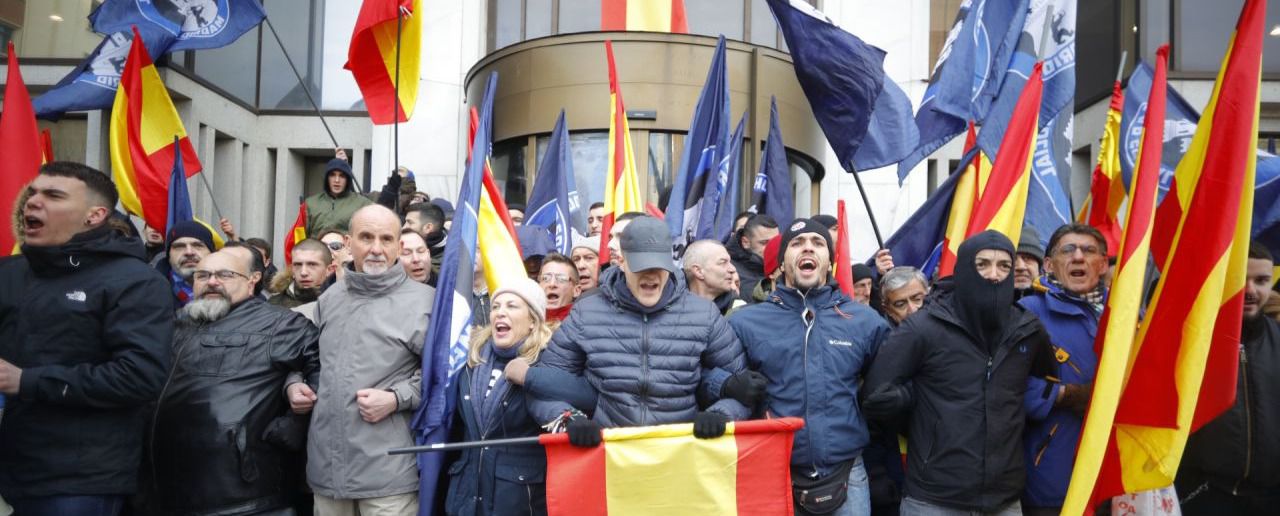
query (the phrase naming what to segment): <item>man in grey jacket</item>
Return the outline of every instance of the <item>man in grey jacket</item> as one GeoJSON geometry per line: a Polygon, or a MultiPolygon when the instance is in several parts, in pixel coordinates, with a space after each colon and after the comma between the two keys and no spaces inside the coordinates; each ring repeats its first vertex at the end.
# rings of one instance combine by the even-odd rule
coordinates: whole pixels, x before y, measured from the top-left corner
{"type": "Polygon", "coordinates": [[[307,476],[315,495],[316,516],[339,516],[363,514],[415,515],[418,510],[416,461],[413,455],[387,456],[386,449],[413,445],[409,423],[421,400],[421,355],[435,289],[411,280],[396,260],[400,253],[400,221],[392,211],[378,204],[356,210],[350,222],[349,243],[354,260],[343,281],[329,288],[319,299],[315,318],[320,331],[321,376],[309,434],[307,476]]]}

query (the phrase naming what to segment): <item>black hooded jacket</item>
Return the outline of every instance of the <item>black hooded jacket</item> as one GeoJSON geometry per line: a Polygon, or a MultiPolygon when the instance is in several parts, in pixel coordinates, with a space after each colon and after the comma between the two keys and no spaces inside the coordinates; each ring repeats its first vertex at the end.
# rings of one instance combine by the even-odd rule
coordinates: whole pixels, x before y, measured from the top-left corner
{"type": "Polygon", "coordinates": [[[117,235],[104,227],[81,233],[64,245],[53,247],[22,247],[23,255],[0,259],[0,358],[22,369],[20,389],[16,396],[8,396],[4,418],[0,426],[0,496],[8,498],[60,495],[133,494],[142,453],[146,406],[158,396],[171,361],[170,350],[174,329],[174,309],[168,281],[145,263],[142,241],[117,235]]]}
{"type": "Polygon", "coordinates": [[[753,303],[757,302],[752,295],[755,288],[763,278],[764,263],[762,257],[741,246],[740,233],[736,231],[725,246],[740,279],[740,285],[739,298],[748,303],[753,303]]]}
{"type": "Polygon", "coordinates": [[[981,249],[1004,249],[1013,257],[1013,246],[1006,237],[985,232],[965,241],[959,249],[955,276],[938,281],[933,295],[919,313],[904,320],[881,347],[865,379],[863,411],[871,420],[893,425],[902,411],[909,412],[908,453],[906,493],[914,498],[950,508],[990,512],[1020,498],[1025,484],[1025,465],[1021,437],[1025,422],[1023,400],[1029,376],[1053,376],[1056,366],[1046,332],[1035,314],[1012,302],[1012,272],[1003,282],[991,283],[978,277],[973,260],[981,249]],[[996,336],[987,341],[982,335],[996,336]]]}

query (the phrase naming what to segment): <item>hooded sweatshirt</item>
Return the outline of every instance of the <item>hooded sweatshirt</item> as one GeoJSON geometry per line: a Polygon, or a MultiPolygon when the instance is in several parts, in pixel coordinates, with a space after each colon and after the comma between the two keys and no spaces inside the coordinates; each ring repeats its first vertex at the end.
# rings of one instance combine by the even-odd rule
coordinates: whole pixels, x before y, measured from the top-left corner
{"type": "Polygon", "coordinates": [[[331,228],[348,231],[351,217],[359,209],[373,202],[358,193],[355,189],[351,166],[344,160],[336,158],[331,160],[326,167],[322,191],[307,198],[305,202],[307,213],[307,231],[309,235],[318,234],[320,230],[331,228]],[[328,174],[336,170],[343,173],[347,180],[345,190],[337,195],[330,193],[328,186],[328,174]]]}

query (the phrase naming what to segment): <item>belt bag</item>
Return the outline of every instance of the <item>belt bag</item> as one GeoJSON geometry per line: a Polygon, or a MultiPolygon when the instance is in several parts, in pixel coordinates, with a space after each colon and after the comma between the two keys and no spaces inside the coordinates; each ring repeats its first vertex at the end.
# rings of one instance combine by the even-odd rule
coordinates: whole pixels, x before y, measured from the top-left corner
{"type": "Polygon", "coordinates": [[[825,476],[814,478],[793,470],[792,477],[793,496],[796,504],[805,514],[820,515],[830,514],[838,510],[846,502],[850,472],[855,461],[848,461],[837,466],[825,476]]]}

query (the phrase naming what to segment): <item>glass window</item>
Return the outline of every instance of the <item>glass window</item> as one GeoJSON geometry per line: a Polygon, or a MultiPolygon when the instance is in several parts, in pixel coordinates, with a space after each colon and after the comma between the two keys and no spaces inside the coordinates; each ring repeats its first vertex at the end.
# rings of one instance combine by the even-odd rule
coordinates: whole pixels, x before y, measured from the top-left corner
{"type": "MultiPolygon", "coordinates": [[[[323,36],[322,14],[324,8],[323,3],[267,1],[264,6],[281,40],[314,97],[321,98],[319,74],[323,36]]],[[[259,107],[263,109],[287,109],[310,110],[312,107],[279,45],[269,31],[262,38],[262,59],[259,107]]]]}
{"type": "Polygon", "coordinates": [[[672,186],[676,159],[672,159],[675,153],[674,143],[677,139],[670,133],[650,132],[649,137],[649,147],[647,159],[641,160],[646,164],[645,171],[648,175],[646,198],[659,205],[660,209],[665,209],[664,196],[665,191],[672,186]]]}
{"type": "Polygon", "coordinates": [[[559,5],[559,20],[558,32],[562,34],[580,32],[599,31],[601,26],[601,2],[590,0],[560,0],[559,5]]]}
{"type": "Polygon", "coordinates": [[[494,0],[493,4],[495,11],[492,15],[493,27],[491,35],[493,43],[491,48],[495,50],[521,41],[522,24],[521,13],[522,4],[521,0],[494,0]]]}
{"type": "MultiPolygon", "coordinates": [[[[317,99],[325,110],[342,110],[363,111],[365,107],[363,99],[351,73],[343,68],[347,60],[350,38],[354,28],[355,20],[361,6],[361,0],[324,0],[322,9],[318,1],[312,12],[323,13],[323,28],[316,36],[320,39],[312,40],[312,44],[321,47],[315,51],[320,53],[320,70],[321,96],[317,99]]],[[[291,48],[290,54],[296,61],[301,58],[294,54],[291,48]]],[[[285,4],[292,4],[295,0],[288,0],[285,4]]],[[[296,79],[291,79],[292,83],[296,84],[296,79]]]]}
{"type": "Polygon", "coordinates": [[[551,22],[552,8],[552,0],[526,0],[525,15],[525,39],[532,39],[550,35],[552,32],[551,22]]]}
{"type": "Polygon", "coordinates": [[[240,100],[250,104],[256,104],[258,57],[258,27],[243,35],[230,45],[216,49],[196,50],[194,58],[194,67],[196,74],[240,100]]]}
{"type": "Polygon", "coordinates": [[[778,46],[778,32],[775,19],[765,0],[751,0],[750,42],[759,45],[773,47],[778,46]]]}
{"type": "MultiPolygon", "coordinates": [[[[1199,2],[1182,0],[1175,3],[1174,41],[1171,68],[1183,71],[1217,73],[1244,1],[1245,0],[1225,0],[1214,2],[1199,2]]],[[[1264,36],[1263,72],[1280,71],[1280,38],[1264,36]]],[[[1280,23],[1280,8],[1272,7],[1267,9],[1265,17],[1265,30],[1270,31],[1280,23]]]]}
{"type": "Polygon", "coordinates": [[[727,39],[743,40],[744,16],[744,1],[709,0],[685,0],[686,13],[691,33],[712,36],[723,34],[727,39]]]}
{"type": "Polygon", "coordinates": [[[14,39],[14,33],[15,29],[0,22],[0,56],[7,56],[7,44],[14,39]]]}
{"type": "Polygon", "coordinates": [[[91,30],[87,17],[96,3],[82,0],[27,0],[21,23],[14,34],[15,49],[23,58],[72,58],[79,59],[87,56],[102,41],[103,36],[95,33],[91,30]]]}
{"type": "Polygon", "coordinates": [[[524,203],[527,199],[525,156],[527,138],[514,138],[494,144],[490,161],[496,185],[502,192],[507,203],[524,203]]]}

